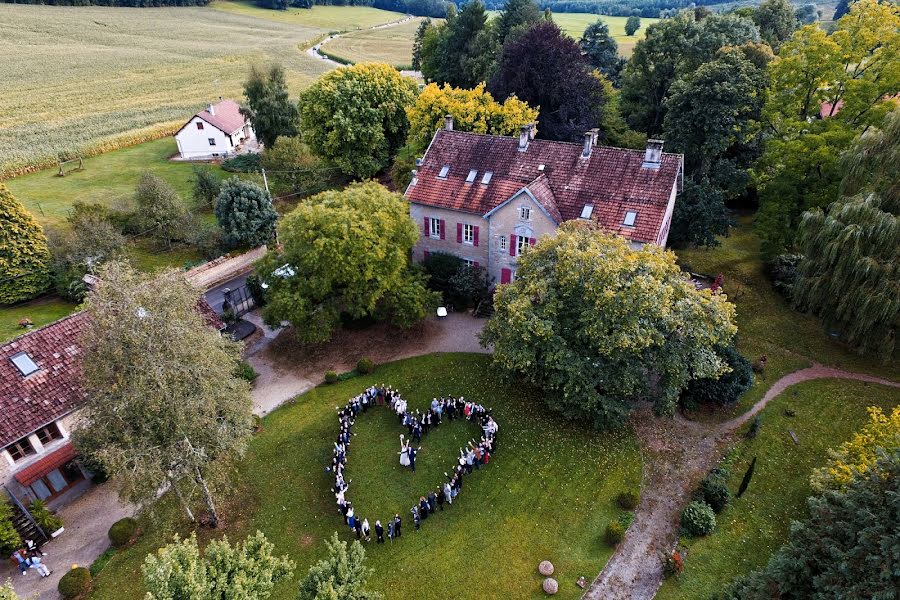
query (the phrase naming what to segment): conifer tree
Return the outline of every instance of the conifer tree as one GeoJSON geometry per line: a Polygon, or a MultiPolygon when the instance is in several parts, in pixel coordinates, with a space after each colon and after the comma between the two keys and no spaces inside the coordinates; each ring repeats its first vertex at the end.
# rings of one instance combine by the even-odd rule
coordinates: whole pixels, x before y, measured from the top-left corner
{"type": "Polygon", "coordinates": [[[3,184],[0,184],[0,305],[16,303],[31,299],[45,291],[50,286],[50,255],[45,234],[36,220],[22,205],[3,184]]]}

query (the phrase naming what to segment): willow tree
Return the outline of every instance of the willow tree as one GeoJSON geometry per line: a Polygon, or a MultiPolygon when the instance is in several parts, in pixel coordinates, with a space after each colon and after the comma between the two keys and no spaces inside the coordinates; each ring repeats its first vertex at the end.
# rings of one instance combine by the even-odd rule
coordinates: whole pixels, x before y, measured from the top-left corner
{"type": "Polygon", "coordinates": [[[240,359],[240,345],[226,339],[206,324],[197,309],[198,294],[178,271],[169,270],[152,279],[120,263],[108,263],[99,272],[102,283],[91,292],[87,300],[88,325],[83,336],[83,387],[88,393],[82,425],[75,433],[76,445],[82,453],[98,462],[120,485],[120,495],[127,500],[146,504],[156,499],[159,490],[169,486],[178,494],[190,518],[194,519],[184,490],[199,491],[207,508],[209,525],[216,526],[219,520],[213,497],[214,484],[223,482],[231,459],[243,452],[251,434],[252,416],[249,383],[233,375],[240,359]]]}
{"type": "Polygon", "coordinates": [[[825,210],[815,209],[804,213],[799,232],[799,244],[803,255],[794,292],[795,304],[816,313],[830,326],[840,330],[848,342],[867,350],[878,351],[886,361],[892,358],[900,325],[900,184],[896,175],[896,165],[900,163],[900,109],[895,109],[885,120],[882,130],[871,130],[859,139],[842,161],[847,172],[842,185],[844,192],[852,195],[834,203],[825,210]]]}
{"type": "Polygon", "coordinates": [[[652,398],[658,414],[671,414],[681,392],[692,378],[717,378],[730,370],[724,358],[717,353],[717,347],[729,344],[736,333],[733,307],[722,294],[696,290],[676,264],[674,254],[653,245],[634,251],[623,237],[605,234],[586,223],[564,222],[555,237],[545,238],[519,258],[515,282],[497,287],[494,298],[496,312],[483,331],[481,343],[494,345],[494,363],[545,390],[548,405],[569,417],[591,421],[601,429],[620,425],[640,398],[652,398]]]}

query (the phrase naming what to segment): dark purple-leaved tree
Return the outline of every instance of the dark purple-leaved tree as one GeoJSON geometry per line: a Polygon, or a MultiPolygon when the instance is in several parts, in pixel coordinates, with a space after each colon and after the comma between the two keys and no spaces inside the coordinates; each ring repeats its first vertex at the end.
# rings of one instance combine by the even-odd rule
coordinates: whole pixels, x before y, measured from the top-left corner
{"type": "Polygon", "coordinates": [[[542,138],[566,141],[580,141],[584,132],[600,125],[605,100],[603,88],[575,41],[563,33],[555,23],[543,21],[505,43],[494,75],[489,82],[488,89],[500,102],[513,95],[533,106],[539,106],[538,136],[542,138]]]}

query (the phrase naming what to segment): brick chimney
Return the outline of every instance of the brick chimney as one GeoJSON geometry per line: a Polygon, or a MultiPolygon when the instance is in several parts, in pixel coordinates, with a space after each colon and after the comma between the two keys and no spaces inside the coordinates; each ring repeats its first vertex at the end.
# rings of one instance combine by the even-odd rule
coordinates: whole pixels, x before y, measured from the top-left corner
{"type": "Polygon", "coordinates": [[[664,142],[663,140],[655,139],[648,139],[646,147],[644,159],[642,164],[642,168],[658,169],[661,164],[662,153],[664,142]]]}
{"type": "Polygon", "coordinates": [[[531,138],[531,134],[532,124],[524,125],[520,128],[520,133],[518,145],[518,151],[522,152],[526,151],[531,138]]]}
{"type": "Polygon", "coordinates": [[[444,129],[447,131],[453,131],[454,126],[453,115],[447,114],[444,118],[444,129]]]}

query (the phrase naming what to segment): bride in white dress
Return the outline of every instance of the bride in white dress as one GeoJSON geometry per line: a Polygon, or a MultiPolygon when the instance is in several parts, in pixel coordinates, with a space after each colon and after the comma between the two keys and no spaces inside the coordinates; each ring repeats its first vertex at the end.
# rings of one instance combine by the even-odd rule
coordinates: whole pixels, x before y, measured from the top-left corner
{"type": "Polygon", "coordinates": [[[401,433],[400,437],[401,449],[399,453],[400,457],[400,462],[401,466],[406,467],[410,466],[409,451],[409,446],[408,442],[404,440],[404,437],[401,433]]]}

